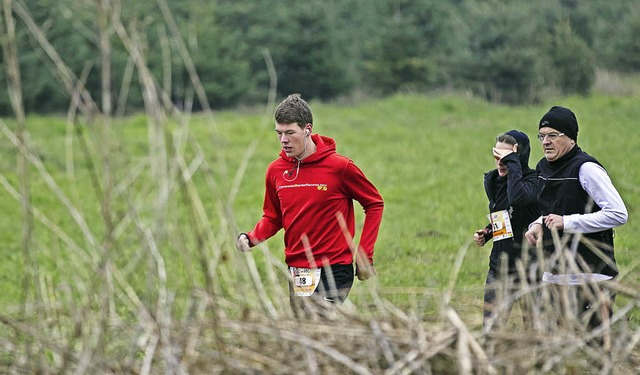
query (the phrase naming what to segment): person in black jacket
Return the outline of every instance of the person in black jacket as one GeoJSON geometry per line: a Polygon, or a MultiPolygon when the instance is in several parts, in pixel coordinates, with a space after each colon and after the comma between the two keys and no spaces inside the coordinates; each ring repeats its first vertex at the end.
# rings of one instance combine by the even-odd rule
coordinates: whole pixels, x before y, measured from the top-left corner
{"type": "Polygon", "coordinates": [[[614,252],[614,228],[627,223],[628,211],[619,193],[613,184],[607,172],[599,161],[582,150],[577,143],[579,126],[575,114],[568,107],[554,106],[540,119],[538,136],[544,155],[536,167],[539,177],[539,197],[540,217],[532,222],[524,237],[531,246],[543,246],[548,266],[541,278],[544,283],[573,289],[577,299],[576,311],[580,320],[584,320],[591,329],[609,322],[615,297],[614,290],[609,290],[603,281],[615,279],[618,273],[614,252]],[[554,241],[554,231],[560,241],[554,241]]]}
{"type": "MultiPolygon", "coordinates": [[[[488,272],[485,285],[483,326],[486,331],[495,325],[500,326],[505,323],[516,299],[513,294],[517,291],[520,279],[517,267],[518,260],[522,259],[523,236],[529,224],[539,216],[539,210],[537,204],[537,173],[529,167],[530,143],[526,134],[516,130],[511,130],[498,136],[492,151],[497,167],[484,175],[484,186],[489,202],[490,223],[484,228],[474,234],[474,242],[480,247],[492,239],[493,245],[490,255],[488,272]],[[506,291],[498,288],[498,280],[509,286],[506,291]],[[496,295],[498,291],[508,292],[499,300],[496,295]],[[500,307],[498,303],[505,307],[500,307]]],[[[529,273],[529,265],[523,263],[525,275],[529,273]]],[[[523,308],[523,319],[527,322],[526,313],[527,309],[523,308]]]]}

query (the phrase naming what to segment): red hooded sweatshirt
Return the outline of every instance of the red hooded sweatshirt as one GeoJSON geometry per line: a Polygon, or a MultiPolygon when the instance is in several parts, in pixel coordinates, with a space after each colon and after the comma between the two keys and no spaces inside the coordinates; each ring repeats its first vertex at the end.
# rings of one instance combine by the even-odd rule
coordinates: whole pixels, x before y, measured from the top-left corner
{"type": "Polygon", "coordinates": [[[283,227],[285,231],[285,261],[288,266],[307,268],[338,264],[353,264],[354,256],[337,217],[340,212],[344,218],[351,239],[355,235],[354,199],[364,208],[365,218],[358,247],[373,264],[374,247],[382,217],[384,204],[381,196],[374,186],[352,160],[336,152],[336,142],[330,138],[313,134],[312,139],[316,145],[316,152],[301,161],[298,169],[298,161],[294,158],[289,157],[281,150],[279,158],[270,163],[266,172],[266,187],[262,218],[248,234],[252,247],[274,235],[283,227]],[[305,251],[304,237],[308,238],[308,245],[313,255],[313,265],[309,260],[305,251]]]}

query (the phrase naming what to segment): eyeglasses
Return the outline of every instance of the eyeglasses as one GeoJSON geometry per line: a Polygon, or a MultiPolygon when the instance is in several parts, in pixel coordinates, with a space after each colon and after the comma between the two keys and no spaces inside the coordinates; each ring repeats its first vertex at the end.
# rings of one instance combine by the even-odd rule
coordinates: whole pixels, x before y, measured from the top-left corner
{"type": "Polygon", "coordinates": [[[545,137],[549,139],[550,141],[554,141],[558,138],[564,135],[564,133],[547,133],[549,134],[538,133],[537,137],[540,142],[544,141],[545,137]]]}

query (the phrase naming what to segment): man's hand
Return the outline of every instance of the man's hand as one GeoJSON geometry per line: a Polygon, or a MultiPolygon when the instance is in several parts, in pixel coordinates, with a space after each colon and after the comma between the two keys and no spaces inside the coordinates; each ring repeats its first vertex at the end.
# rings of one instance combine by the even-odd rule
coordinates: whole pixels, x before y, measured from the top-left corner
{"type": "Polygon", "coordinates": [[[486,242],[485,239],[485,235],[490,231],[486,228],[482,228],[484,229],[478,230],[474,233],[474,240],[477,246],[480,247],[484,246],[486,242]]]}
{"type": "Polygon", "coordinates": [[[251,252],[251,249],[249,239],[247,234],[246,233],[242,233],[237,237],[236,242],[236,247],[239,251],[244,252],[251,252]]]}
{"type": "Polygon", "coordinates": [[[546,226],[551,230],[555,229],[558,230],[563,230],[564,228],[563,217],[559,215],[555,214],[550,214],[545,217],[543,221],[546,226]]]}
{"type": "Polygon", "coordinates": [[[534,223],[530,228],[525,234],[527,241],[531,246],[535,246],[540,242],[542,241],[543,232],[542,227],[542,225],[538,223],[534,223]]]}
{"type": "Polygon", "coordinates": [[[376,275],[375,267],[371,264],[366,264],[360,265],[356,262],[356,268],[355,275],[357,276],[358,280],[363,281],[368,279],[376,275]]]}

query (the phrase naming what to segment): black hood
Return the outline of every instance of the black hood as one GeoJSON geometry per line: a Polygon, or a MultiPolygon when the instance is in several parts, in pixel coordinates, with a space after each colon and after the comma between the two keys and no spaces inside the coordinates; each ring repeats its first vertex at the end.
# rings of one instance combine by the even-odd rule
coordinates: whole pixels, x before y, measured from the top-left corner
{"type": "Polygon", "coordinates": [[[528,164],[530,155],[530,142],[528,137],[526,134],[516,130],[509,130],[506,134],[513,136],[516,140],[518,144],[518,148],[517,152],[522,169],[529,168],[528,164]]]}

